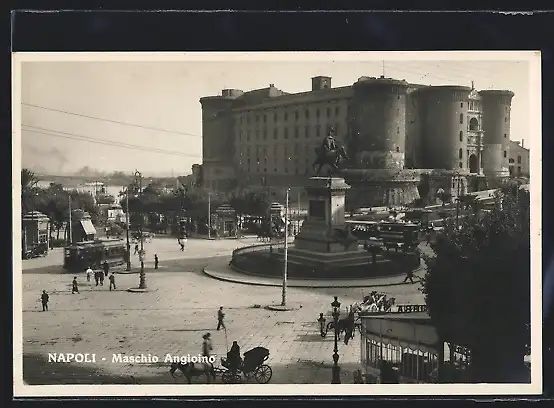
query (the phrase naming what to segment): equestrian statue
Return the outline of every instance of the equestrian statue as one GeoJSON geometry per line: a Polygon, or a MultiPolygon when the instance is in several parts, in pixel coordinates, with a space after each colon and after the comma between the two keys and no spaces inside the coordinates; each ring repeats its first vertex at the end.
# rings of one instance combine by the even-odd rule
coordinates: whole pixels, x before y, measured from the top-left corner
{"type": "Polygon", "coordinates": [[[328,135],[325,138],[321,146],[316,148],[316,158],[312,166],[315,169],[317,165],[316,176],[320,176],[323,165],[328,165],[330,168],[330,172],[329,177],[337,173],[340,169],[341,163],[349,158],[343,145],[336,140],[334,134],[334,129],[330,127],[328,135]]]}

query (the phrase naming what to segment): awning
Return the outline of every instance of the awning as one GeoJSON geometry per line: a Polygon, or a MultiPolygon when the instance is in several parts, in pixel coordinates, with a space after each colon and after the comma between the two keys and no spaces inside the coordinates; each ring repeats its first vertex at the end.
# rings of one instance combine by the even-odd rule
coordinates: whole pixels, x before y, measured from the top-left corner
{"type": "Polygon", "coordinates": [[[91,220],[81,220],[80,222],[86,235],[96,235],[96,230],[93,225],[91,220]]]}

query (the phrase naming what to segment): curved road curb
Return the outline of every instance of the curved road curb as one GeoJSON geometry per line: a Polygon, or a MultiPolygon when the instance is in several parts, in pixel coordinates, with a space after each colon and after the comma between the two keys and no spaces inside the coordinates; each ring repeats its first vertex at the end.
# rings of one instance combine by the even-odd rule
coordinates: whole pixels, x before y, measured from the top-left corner
{"type": "MultiPolygon", "coordinates": [[[[402,282],[402,277],[404,274],[383,278],[359,279],[314,280],[288,278],[287,286],[293,288],[355,288],[384,287],[411,284],[402,282]]],[[[232,269],[228,264],[218,263],[212,263],[203,268],[203,273],[211,278],[223,281],[248,285],[259,286],[263,286],[282,287],[282,280],[279,278],[258,276],[243,274],[232,269]]],[[[414,283],[420,282],[419,276],[414,275],[414,283]]]]}

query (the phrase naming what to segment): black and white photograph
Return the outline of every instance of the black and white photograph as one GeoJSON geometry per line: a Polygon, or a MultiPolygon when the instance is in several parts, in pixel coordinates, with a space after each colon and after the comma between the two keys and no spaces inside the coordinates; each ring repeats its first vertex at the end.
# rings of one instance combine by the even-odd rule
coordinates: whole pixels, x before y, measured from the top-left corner
{"type": "Polygon", "coordinates": [[[542,390],[541,309],[541,174],[540,53],[534,52],[418,52],[170,53],[15,53],[13,57],[14,393],[21,396],[81,396],[150,395],[299,395],[532,394],[542,390]]]}

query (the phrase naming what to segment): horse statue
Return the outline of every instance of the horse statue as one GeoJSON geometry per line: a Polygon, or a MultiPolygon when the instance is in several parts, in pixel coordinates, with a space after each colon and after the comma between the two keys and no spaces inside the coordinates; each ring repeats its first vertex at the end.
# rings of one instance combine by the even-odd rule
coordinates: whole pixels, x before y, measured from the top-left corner
{"type": "Polygon", "coordinates": [[[183,364],[179,362],[171,363],[170,373],[176,381],[175,371],[180,370],[190,385],[192,382],[192,377],[206,376],[206,382],[210,385],[212,378],[214,382],[216,378],[216,373],[214,368],[212,364],[204,363],[193,363],[191,362],[183,364]]]}
{"type": "Polygon", "coordinates": [[[349,159],[349,157],[344,146],[337,141],[334,136],[334,130],[332,127],[324,140],[321,146],[316,148],[316,158],[312,166],[315,169],[317,165],[316,176],[320,175],[321,170],[324,165],[329,165],[331,168],[331,176],[338,171],[342,162],[349,159]]]}

